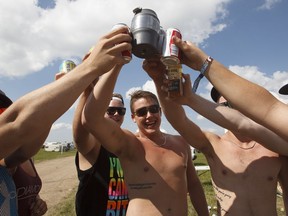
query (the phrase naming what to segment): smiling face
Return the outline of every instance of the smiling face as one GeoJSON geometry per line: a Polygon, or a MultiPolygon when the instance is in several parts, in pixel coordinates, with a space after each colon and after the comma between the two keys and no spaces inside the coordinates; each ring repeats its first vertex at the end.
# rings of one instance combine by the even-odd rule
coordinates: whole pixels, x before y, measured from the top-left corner
{"type": "Polygon", "coordinates": [[[122,100],[116,99],[112,99],[110,102],[108,107],[113,107],[114,109],[114,110],[113,114],[108,112],[105,113],[104,117],[107,118],[113,119],[118,124],[121,126],[124,120],[124,115],[120,115],[119,110],[118,112],[117,108],[124,108],[124,106],[122,102],[120,101],[122,100]]]}
{"type": "Polygon", "coordinates": [[[140,133],[144,134],[149,137],[149,134],[157,133],[160,131],[161,119],[161,110],[157,102],[153,98],[145,97],[146,98],[141,98],[134,101],[132,107],[131,105],[132,110],[132,114],[131,115],[132,119],[137,125],[140,133]]]}

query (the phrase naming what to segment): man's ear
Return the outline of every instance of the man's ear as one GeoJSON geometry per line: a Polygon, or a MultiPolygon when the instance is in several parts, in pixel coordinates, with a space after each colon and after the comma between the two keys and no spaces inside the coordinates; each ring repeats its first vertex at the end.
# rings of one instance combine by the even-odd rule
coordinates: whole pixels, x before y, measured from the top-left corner
{"type": "Polygon", "coordinates": [[[134,114],[131,114],[131,118],[134,123],[136,123],[135,116],[134,114]]]}

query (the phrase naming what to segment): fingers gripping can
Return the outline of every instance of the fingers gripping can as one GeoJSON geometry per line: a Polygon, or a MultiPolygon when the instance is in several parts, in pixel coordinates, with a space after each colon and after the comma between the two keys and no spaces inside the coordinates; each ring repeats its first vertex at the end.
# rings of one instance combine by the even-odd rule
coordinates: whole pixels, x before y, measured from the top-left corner
{"type": "Polygon", "coordinates": [[[178,29],[174,28],[168,28],[166,31],[166,35],[164,44],[163,45],[163,50],[161,60],[162,61],[164,65],[168,66],[169,65],[176,65],[180,63],[180,50],[174,43],[172,39],[174,35],[175,36],[181,39],[182,37],[181,33],[178,29]]]}
{"type": "MultiPolygon", "coordinates": [[[[125,60],[131,60],[132,58],[132,52],[130,50],[126,50],[122,52],[122,55],[125,60]]],[[[112,30],[115,30],[124,26],[128,28],[129,29],[127,25],[124,23],[119,23],[115,24],[112,28],[112,30]]],[[[129,30],[125,33],[130,34],[130,31],[129,30]]]]}
{"type": "Polygon", "coordinates": [[[59,71],[62,72],[66,72],[66,73],[72,70],[76,67],[76,65],[73,61],[69,60],[65,60],[60,64],[59,69],[59,71]]]}

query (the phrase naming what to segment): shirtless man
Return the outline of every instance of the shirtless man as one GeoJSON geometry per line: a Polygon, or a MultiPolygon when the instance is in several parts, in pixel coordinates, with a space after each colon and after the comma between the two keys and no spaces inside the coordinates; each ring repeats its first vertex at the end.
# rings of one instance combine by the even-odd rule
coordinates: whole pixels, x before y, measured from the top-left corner
{"type": "Polygon", "coordinates": [[[167,216],[172,216],[187,215],[187,191],[189,193],[192,204],[199,215],[209,215],[207,204],[202,186],[199,180],[192,162],[190,148],[186,141],[180,136],[176,136],[164,133],[160,131],[161,117],[161,110],[156,96],[150,92],[142,91],[137,91],[131,96],[130,107],[132,120],[138,125],[139,133],[135,134],[125,129],[121,129],[117,123],[110,119],[105,118],[104,114],[109,103],[120,70],[120,66],[118,72],[104,74],[94,87],[93,95],[89,98],[83,112],[83,123],[107,150],[117,155],[123,168],[129,196],[130,200],[126,216],[144,216],[149,215],[158,216],[162,215],[167,216]]]}
{"type": "MultiPolygon", "coordinates": [[[[178,132],[188,141],[193,139],[192,145],[204,154],[210,167],[213,185],[217,200],[218,206],[218,215],[248,216],[261,215],[277,216],[276,205],[276,189],[278,178],[287,192],[288,173],[284,168],[285,158],[281,157],[277,154],[267,149],[241,132],[245,131],[242,127],[246,127],[254,131],[273,134],[272,132],[260,125],[255,125],[240,113],[233,109],[227,107],[219,106],[204,99],[192,93],[191,84],[189,76],[185,76],[184,92],[184,96],[173,99],[181,104],[187,105],[206,117],[218,124],[226,126],[234,131],[227,131],[224,135],[220,136],[210,132],[203,131],[196,125],[188,119],[182,106],[166,99],[166,92],[162,91],[161,87],[166,84],[162,81],[165,80],[165,69],[160,61],[145,61],[143,67],[155,82],[158,94],[162,107],[167,119],[178,132]]],[[[226,101],[221,97],[219,102],[223,103],[226,101]]],[[[275,140],[280,138],[274,134],[275,140]]],[[[267,137],[270,141],[274,139],[267,137]]]]}
{"type": "MultiPolygon", "coordinates": [[[[287,125],[288,119],[288,106],[277,99],[268,91],[262,87],[243,78],[233,73],[219,62],[214,59],[210,66],[207,69],[204,74],[205,76],[230,103],[241,112],[258,123],[263,125],[273,131],[287,141],[288,141],[288,129],[287,125]]],[[[200,71],[204,61],[208,56],[191,42],[182,41],[182,40],[174,36],[174,43],[183,51],[183,59],[182,63],[195,70],[200,71]]],[[[275,151],[281,154],[288,155],[288,145],[284,146],[276,145],[275,151]]]]}

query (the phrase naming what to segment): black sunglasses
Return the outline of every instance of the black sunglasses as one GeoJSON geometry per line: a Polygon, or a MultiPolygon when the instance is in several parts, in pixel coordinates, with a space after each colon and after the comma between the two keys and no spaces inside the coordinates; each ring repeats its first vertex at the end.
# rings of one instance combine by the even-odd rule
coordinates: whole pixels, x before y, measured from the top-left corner
{"type": "Polygon", "coordinates": [[[232,108],[231,104],[227,101],[224,102],[220,103],[219,104],[219,105],[227,107],[232,108]]]}
{"type": "Polygon", "coordinates": [[[116,112],[117,110],[117,112],[120,116],[124,116],[126,112],[126,108],[122,107],[108,107],[107,111],[105,112],[109,115],[114,115],[116,112]]]}
{"type": "Polygon", "coordinates": [[[134,114],[135,114],[139,117],[143,117],[143,116],[147,115],[148,111],[149,111],[149,112],[154,114],[159,112],[160,110],[160,109],[159,105],[150,105],[152,106],[144,107],[140,108],[135,111],[134,114]]]}

